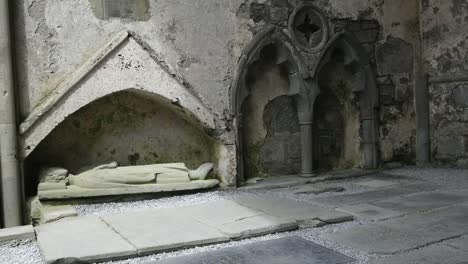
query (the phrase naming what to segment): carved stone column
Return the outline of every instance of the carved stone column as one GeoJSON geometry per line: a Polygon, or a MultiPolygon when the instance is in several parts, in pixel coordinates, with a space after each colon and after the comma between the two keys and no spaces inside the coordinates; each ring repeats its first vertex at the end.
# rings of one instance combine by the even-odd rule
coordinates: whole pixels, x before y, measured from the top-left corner
{"type": "Polygon", "coordinates": [[[290,86],[296,100],[300,127],[301,139],[301,177],[311,177],[315,176],[313,168],[313,155],[314,151],[313,138],[314,108],[315,99],[320,92],[317,82],[314,80],[305,80],[299,77],[297,74],[290,76],[290,86]]]}
{"type": "Polygon", "coordinates": [[[378,155],[378,151],[377,147],[378,141],[376,137],[377,133],[377,122],[376,118],[375,109],[367,107],[369,108],[361,108],[361,116],[362,138],[363,140],[362,145],[363,157],[364,165],[363,163],[365,169],[375,169],[379,166],[378,155]]]}

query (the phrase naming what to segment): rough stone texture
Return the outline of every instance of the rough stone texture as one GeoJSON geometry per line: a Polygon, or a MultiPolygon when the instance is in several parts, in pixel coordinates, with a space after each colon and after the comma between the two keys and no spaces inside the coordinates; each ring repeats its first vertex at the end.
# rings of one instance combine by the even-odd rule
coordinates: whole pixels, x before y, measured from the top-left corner
{"type": "Polygon", "coordinates": [[[63,220],[53,223],[42,225],[36,228],[38,244],[46,263],[50,263],[58,259],[70,257],[74,257],[83,260],[101,261],[111,259],[126,257],[136,256],[137,250],[103,221],[96,217],[82,217],[80,218],[63,220]]]}
{"type": "Polygon", "coordinates": [[[90,0],[94,14],[100,19],[121,18],[135,20],[147,20],[150,16],[148,12],[149,5],[148,0],[121,0],[117,1],[101,0],[90,0]]]}
{"type": "Polygon", "coordinates": [[[467,190],[453,190],[449,191],[443,191],[424,193],[417,194],[374,202],[372,204],[380,207],[405,213],[407,214],[410,213],[422,212],[432,210],[439,208],[452,206],[457,204],[468,203],[468,195],[467,190]]]}
{"type": "Polygon", "coordinates": [[[383,187],[387,187],[398,184],[399,183],[391,180],[392,179],[387,180],[379,179],[367,179],[365,180],[357,180],[352,183],[355,184],[360,185],[362,186],[378,188],[383,187]]]}
{"type": "Polygon", "coordinates": [[[313,202],[326,205],[331,206],[339,207],[343,205],[351,205],[369,202],[380,200],[384,199],[390,196],[398,196],[421,192],[426,191],[434,190],[435,186],[426,184],[414,184],[396,188],[396,187],[382,189],[353,194],[349,194],[327,197],[313,199],[313,202]]]}
{"type": "Polygon", "coordinates": [[[346,190],[342,187],[337,187],[321,186],[317,186],[317,184],[307,184],[305,185],[300,187],[295,190],[294,191],[295,194],[318,194],[332,192],[342,192],[346,190]]]}
{"type": "Polygon", "coordinates": [[[388,38],[385,43],[377,46],[376,53],[376,62],[378,69],[379,75],[386,75],[406,73],[406,74],[411,75],[413,70],[413,48],[411,45],[400,39],[388,38]]]}
{"type": "MultiPolygon", "coordinates": [[[[171,70],[170,74],[181,77],[185,91],[179,91],[180,87],[158,77],[160,70],[139,50],[127,50],[134,45],[132,40],[120,47],[125,49],[124,57],[117,58],[116,54],[110,54],[111,65],[104,63],[99,65],[65,98],[68,103],[59,103],[24,139],[24,156],[28,155],[46,136],[68,116],[105,95],[124,89],[135,88],[158,93],[197,116],[222,143],[215,148],[220,159],[220,173],[227,184],[233,185],[236,172],[236,143],[233,131],[231,99],[232,81],[236,73],[239,60],[254,35],[268,26],[274,25],[286,28],[288,16],[300,2],[294,1],[208,0],[204,1],[165,0],[161,1],[119,1],[117,8],[112,1],[102,0],[83,1],[65,0],[20,0],[15,2],[13,11],[18,80],[19,100],[21,119],[25,118],[52,95],[60,92],[55,88],[64,83],[100,49],[119,32],[131,30],[146,44],[146,48],[171,70]],[[203,103],[196,103],[193,97],[198,99],[203,103]]],[[[399,0],[391,2],[376,0],[328,1],[321,0],[313,2],[330,20],[330,28],[339,31],[343,29],[354,34],[367,53],[373,57],[375,45],[390,37],[404,41],[413,45],[418,36],[418,0],[407,1],[399,0]]],[[[392,72],[398,106],[393,106],[382,110],[382,156],[386,162],[397,161],[411,162],[414,122],[412,107],[413,97],[411,92],[412,78],[392,72]]],[[[120,153],[122,160],[126,156],[144,152],[141,145],[132,150],[133,144],[128,144],[120,153]]],[[[284,144],[292,147],[278,152],[293,152],[288,162],[296,163],[298,144],[284,144]]],[[[304,54],[304,58],[312,69],[320,54],[304,54]]],[[[99,148],[90,150],[94,155],[91,159],[97,159],[98,153],[105,154],[99,157],[103,159],[112,151],[99,148]]],[[[135,129],[124,135],[127,140],[140,136],[140,130],[135,129]]],[[[111,137],[109,144],[119,143],[121,138],[111,137]]],[[[123,122],[114,131],[129,128],[123,122]]],[[[73,156],[71,149],[67,149],[63,156],[73,156]]],[[[264,101],[274,100],[274,95],[264,101]]],[[[148,145],[156,145],[146,139],[148,145]]],[[[100,123],[97,119],[90,123],[100,123]]],[[[289,141],[296,141],[293,136],[289,141]]]]}
{"type": "Polygon", "coordinates": [[[33,226],[29,225],[25,226],[23,226],[10,228],[0,229],[0,242],[12,241],[13,240],[18,240],[35,239],[35,234],[33,226]]]}
{"type": "Polygon", "coordinates": [[[131,36],[117,51],[111,54],[109,58],[99,65],[98,69],[89,74],[86,79],[55,104],[54,111],[46,113],[38,122],[34,131],[27,131],[25,135],[24,151],[27,156],[53,129],[70,115],[95,100],[116,92],[128,90],[137,91],[141,94],[149,93],[151,97],[163,98],[181,106],[194,115],[208,127],[214,128],[214,120],[212,112],[195,96],[180,83],[151,56],[152,55],[131,36]],[[97,91],[95,87],[101,87],[97,91]],[[155,87],[154,83],[158,83],[155,87]]]}
{"type": "Polygon", "coordinates": [[[346,213],[336,211],[320,207],[316,205],[308,203],[295,201],[287,199],[274,197],[270,195],[263,195],[261,196],[249,196],[236,198],[235,201],[240,204],[245,206],[265,213],[266,214],[290,221],[293,220],[300,224],[305,221],[314,220],[319,220],[328,223],[336,223],[354,220],[352,216],[346,213]]]}
{"type": "Polygon", "coordinates": [[[336,208],[336,210],[344,212],[353,215],[358,219],[368,220],[373,221],[378,221],[396,217],[403,216],[402,212],[395,211],[387,209],[370,204],[366,203],[352,205],[336,208]]]}
{"type": "Polygon", "coordinates": [[[465,252],[468,253],[468,237],[462,237],[464,238],[460,238],[452,240],[446,243],[448,245],[457,249],[465,252]]]}
{"type": "Polygon", "coordinates": [[[252,243],[247,245],[234,247],[207,253],[202,253],[152,262],[150,264],[197,264],[201,263],[208,264],[216,264],[220,263],[229,264],[261,264],[265,263],[278,264],[319,264],[323,263],[332,264],[343,264],[353,262],[353,259],[332,251],[323,247],[297,237],[287,237],[268,241],[252,243]]]}
{"type": "Polygon", "coordinates": [[[228,200],[222,200],[209,203],[184,207],[159,209],[123,214],[104,215],[99,217],[81,217],[64,219],[56,222],[42,225],[37,228],[38,244],[47,263],[60,258],[74,257],[83,260],[96,261],[107,260],[120,257],[140,256],[155,253],[171,251],[229,241],[233,239],[241,239],[279,232],[295,230],[299,227],[294,219],[288,220],[272,216],[228,200]]]}
{"type": "Polygon", "coordinates": [[[382,254],[392,254],[418,248],[433,243],[468,234],[468,230],[465,228],[468,217],[468,208],[466,205],[448,208],[420,214],[412,215],[407,217],[389,220],[361,227],[357,227],[352,229],[331,234],[328,237],[343,244],[371,253],[382,254]]]}
{"type": "Polygon", "coordinates": [[[209,203],[193,207],[186,209],[186,213],[199,222],[215,228],[227,235],[232,239],[240,239],[269,233],[297,229],[297,224],[293,221],[283,220],[279,218],[270,216],[244,206],[242,206],[233,201],[222,201],[214,203],[209,203]],[[212,214],[216,211],[216,215],[212,214]]]}
{"type": "Polygon", "coordinates": [[[260,165],[264,172],[270,175],[292,175],[299,174],[301,165],[301,151],[299,127],[299,123],[297,115],[297,111],[293,99],[288,97],[282,96],[272,101],[265,107],[263,119],[264,123],[268,131],[263,145],[260,150],[260,165]]]}
{"type": "Polygon", "coordinates": [[[65,190],[44,191],[39,193],[38,196],[39,200],[66,200],[73,199],[97,197],[120,196],[142,194],[147,194],[168,193],[182,191],[210,189],[219,185],[219,180],[200,180],[198,181],[193,181],[188,183],[166,184],[149,184],[131,188],[100,189],[85,189],[74,186],[70,186],[65,190]]]}
{"type": "Polygon", "coordinates": [[[468,7],[466,1],[451,1],[439,2],[430,0],[425,3],[421,16],[422,32],[424,39],[424,63],[425,69],[431,77],[429,81],[430,100],[432,153],[432,159],[439,163],[462,167],[467,167],[467,156],[466,151],[456,144],[462,144],[468,127],[467,123],[466,106],[463,100],[465,87],[468,79],[466,74],[468,70],[467,63],[468,33],[462,23],[467,19],[466,14],[468,7]]]}
{"type": "Polygon", "coordinates": [[[68,205],[69,206],[45,206],[41,207],[40,212],[41,210],[41,224],[49,223],[57,221],[64,218],[78,216],[77,212],[72,206],[68,205]]]}
{"type": "Polygon", "coordinates": [[[369,264],[394,264],[409,263],[414,264],[418,263],[431,264],[438,264],[442,263],[447,264],[463,264],[468,257],[468,253],[458,250],[454,249],[449,246],[445,245],[436,245],[427,247],[414,251],[394,256],[391,256],[372,261],[369,261],[369,264]]]}

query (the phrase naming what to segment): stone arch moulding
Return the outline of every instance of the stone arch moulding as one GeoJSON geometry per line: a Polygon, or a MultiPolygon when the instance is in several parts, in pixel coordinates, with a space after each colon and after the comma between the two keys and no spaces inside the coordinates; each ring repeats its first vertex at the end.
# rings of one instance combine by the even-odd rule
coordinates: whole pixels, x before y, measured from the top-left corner
{"type": "MultiPolygon", "coordinates": [[[[242,112],[241,108],[242,104],[249,94],[246,81],[249,68],[250,65],[259,60],[260,54],[263,48],[271,44],[276,45],[279,49],[279,55],[276,63],[286,65],[288,70],[289,80],[289,88],[288,95],[296,99],[298,106],[299,118],[305,114],[300,109],[302,104],[309,109],[319,92],[317,86],[314,86],[310,79],[308,69],[301,54],[288,35],[283,32],[283,30],[273,26],[269,26],[257,34],[246,48],[239,61],[237,71],[233,80],[230,93],[231,97],[231,103],[230,107],[234,122],[236,137],[237,168],[238,182],[245,180],[243,154],[242,144],[243,140],[241,130],[242,116],[242,112]]],[[[302,129],[302,123],[308,126],[311,122],[302,122],[300,119],[301,131],[302,153],[302,174],[305,176],[311,176],[312,172],[311,159],[312,146],[307,147],[312,141],[305,135],[309,132],[302,129]]]]}
{"type": "Polygon", "coordinates": [[[344,52],[345,60],[344,64],[353,64],[353,67],[357,67],[363,74],[362,78],[364,85],[352,91],[358,95],[359,100],[361,129],[362,144],[361,144],[364,168],[369,169],[374,169],[378,167],[380,162],[379,153],[379,97],[378,88],[376,82],[376,76],[372,67],[368,56],[366,52],[352,34],[343,32],[334,35],[327,44],[322,51],[319,58],[318,63],[311,72],[311,75],[314,80],[318,80],[320,71],[331,60],[332,53],[335,48],[339,48],[344,52]]]}
{"type": "Polygon", "coordinates": [[[22,146],[20,154],[24,158],[28,157],[32,152],[47,135],[70,115],[94,101],[114,93],[126,90],[135,90],[158,96],[170,101],[198,119],[204,127],[215,130],[215,116],[208,105],[196,94],[192,90],[182,78],[174,73],[169,67],[160,61],[149,46],[145,43],[134,33],[125,31],[119,34],[95,54],[91,59],[86,62],[57,87],[54,92],[46,98],[41,105],[37,106],[26,120],[20,126],[20,131],[22,138],[22,146]]]}

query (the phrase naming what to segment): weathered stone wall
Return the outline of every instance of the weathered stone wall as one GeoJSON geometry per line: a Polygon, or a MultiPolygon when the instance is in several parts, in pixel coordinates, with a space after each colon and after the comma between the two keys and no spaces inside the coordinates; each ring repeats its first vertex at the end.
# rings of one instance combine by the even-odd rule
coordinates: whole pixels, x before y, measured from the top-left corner
{"type": "Polygon", "coordinates": [[[454,0],[442,1],[424,0],[422,8],[422,25],[424,68],[429,75],[431,125],[432,157],[437,164],[457,165],[463,167],[468,167],[468,117],[467,113],[468,107],[468,32],[466,26],[468,19],[468,2],[464,0],[454,0]]]}
{"type": "MultiPolygon", "coordinates": [[[[191,0],[138,0],[133,3],[135,9],[128,11],[124,5],[103,9],[105,0],[19,0],[14,2],[17,81],[21,119],[25,118],[64,80],[110,39],[123,30],[133,31],[147,43],[160,59],[186,80],[193,92],[207,104],[216,118],[217,129],[212,132],[227,146],[224,166],[235,172],[233,157],[235,143],[231,123],[230,90],[240,56],[255,34],[268,25],[287,25],[289,15],[298,4],[299,0],[191,0]]],[[[372,0],[358,0],[336,1],[320,0],[311,2],[323,11],[331,23],[330,34],[343,29],[354,33],[357,38],[369,54],[378,79],[381,96],[381,136],[380,141],[381,155],[384,162],[412,162],[414,158],[415,129],[413,99],[414,78],[413,74],[414,54],[418,52],[418,0],[398,0],[394,1],[372,0]]],[[[131,151],[132,145],[123,151],[122,161],[131,151]]],[[[128,137],[138,136],[139,132],[126,130],[128,137]]],[[[95,149],[94,155],[105,153],[105,148],[95,149]]],[[[123,123],[114,130],[127,129],[123,123]]],[[[317,57],[305,55],[306,59],[313,60],[317,57]]],[[[86,164],[89,157],[78,162],[86,164]]],[[[117,141],[108,144],[121,143],[117,141]]]]}
{"type": "Polygon", "coordinates": [[[376,74],[380,95],[381,132],[380,141],[381,159],[383,163],[397,162],[402,163],[413,163],[415,159],[415,135],[414,90],[415,80],[414,69],[417,64],[417,54],[420,50],[419,39],[419,5],[417,0],[377,1],[324,1],[324,9],[329,11],[329,16],[334,17],[336,26],[352,32],[367,51],[376,74]]]}

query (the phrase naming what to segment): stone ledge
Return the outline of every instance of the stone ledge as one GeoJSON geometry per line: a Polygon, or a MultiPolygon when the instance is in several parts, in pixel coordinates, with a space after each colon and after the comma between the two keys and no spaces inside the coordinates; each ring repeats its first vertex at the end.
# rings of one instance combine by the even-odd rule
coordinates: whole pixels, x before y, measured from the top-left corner
{"type": "Polygon", "coordinates": [[[32,225],[26,225],[28,226],[23,226],[10,228],[0,229],[0,242],[5,242],[15,240],[20,240],[35,239],[35,233],[34,229],[32,225]]]}
{"type": "Polygon", "coordinates": [[[213,180],[204,180],[194,181],[187,183],[163,184],[149,184],[135,187],[107,189],[86,189],[73,186],[68,186],[67,190],[60,190],[42,191],[38,193],[38,198],[42,201],[65,200],[70,200],[84,198],[89,198],[130,195],[141,194],[151,194],[162,193],[177,192],[197,190],[210,189],[218,186],[220,182],[217,180],[211,179],[213,180]]]}

